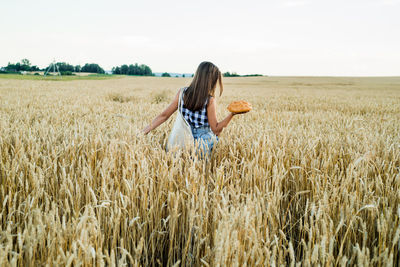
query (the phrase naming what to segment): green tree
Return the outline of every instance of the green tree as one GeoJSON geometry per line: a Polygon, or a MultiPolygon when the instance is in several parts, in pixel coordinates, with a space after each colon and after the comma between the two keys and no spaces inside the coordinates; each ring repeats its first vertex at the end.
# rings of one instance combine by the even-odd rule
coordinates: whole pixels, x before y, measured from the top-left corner
{"type": "Polygon", "coordinates": [[[131,63],[128,67],[128,70],[126,74],[131,75],[136,75],[136,67],[132,64],[131,63]]]}
{"type": "Polygon", "coordinates": [[[143,64],[139,66],[141,67],[140,68],[142,72],[142,75],[149,76],[153,75],[152,74],[152,71],[149,66],[143,64]]]}
{"type": "Polygon", "coordinates": [[[160,76],[163,77],[171,77],[171,75],[169,73],[165,72],[160,76]]]}
{"type": "Polygon", "coordinates": [[[19,62],[15,64],[9,62],[7,66],[5,67],[4,68],[6,72],[12,72],[29,71],[34,71],[38,70],[38,67],[36,66],[31,66],[31,64],[29,60],[27,59],[22,59],[21,62],[19,62]]]}
{"type": "Polygon", "coordinates": [[[20,64],[19,70],[22,71],[30,71],[31,67],[31,64],[29,60],[27,59],[23,59],[21,60],[19,66],[20,64]]]}
{"type": "Polygon", "coordinates": [[[131,75],[142,75],[141,72],[140,68],[137,62],[136,64],[135,62],[133,74],[131,75]]]}
{"type": "Polygon", "coordinates": [[[125,64],[120,66],[121,67],[113,67],[112,69],[112,73],[115,74],[134,75],[148,76],[152,76],[153,74],[151,69],[149,66],[142,64],[140,65],[137,63],[133,64],[130,64],[129,66],[125,64]]]}
{"type": "Polygon", "coordinates": [[[9,62],[7,66],[5,68],[6,71],[9,72],[18,72],[19,70],[19,64],[17,67],[17,64],[13,64],[9,62]]]}
{"type": "Polygon", "coordinates": [[[103,74],[105,73],[104,69],[101,68],[98,64],[92,63],[87,63],[81,68],[81,72],[85,72],[96,73],[103,74]]]}
{"type": "Polygon", "coordinates": [[[113,67],[112,69],[112,73],[115,74],[121,74],[121,70],[120,67],[116,66],[118,67],[113,67]]]}
{"type": "Polygon", "coordinates": [[[34,65],[30,67],[30,71],[39,71],[40,69],[35,65],[34,65]]]}
{"type": "Polygon", "coordinates": [[[231,72],[227,72],[223,73],[223,76],[226,77],[238,77],[241,75],[239,75],[235,72],[229,73],[231,72]]]}
{"type": "Polygon", "coordinates": [[[31,65],[30,61],[27,59],[22,59],[21,61],[21,65],[24,65],[30,67],[31,65]]]}
{"type": "Polygon", "coordinates": [[[127,75],[128,73],[128,69],[129,69],[128,65],[125,64],[121,66],[121,74],[127,75]]]}

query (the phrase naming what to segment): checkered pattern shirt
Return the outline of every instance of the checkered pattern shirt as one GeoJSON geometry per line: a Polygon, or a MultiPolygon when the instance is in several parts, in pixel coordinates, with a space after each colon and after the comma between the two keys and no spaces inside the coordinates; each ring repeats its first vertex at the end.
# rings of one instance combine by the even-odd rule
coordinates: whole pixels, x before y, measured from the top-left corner
{"type": "MultiPolygon", "coordinates": [[[[181,112],[185,119],[189,124],[192,128],[196,128],[205,127],[209,126],[209,124],[207,116],[207,110],[208,98],[206,101],[202,109],[201,110],[193,111],[186,108],[185,109],[183,97],[182,95],[181,104],[181,112]]],[[[184,90],[184,93],[187,89],[187,86],[184,90]]]]}

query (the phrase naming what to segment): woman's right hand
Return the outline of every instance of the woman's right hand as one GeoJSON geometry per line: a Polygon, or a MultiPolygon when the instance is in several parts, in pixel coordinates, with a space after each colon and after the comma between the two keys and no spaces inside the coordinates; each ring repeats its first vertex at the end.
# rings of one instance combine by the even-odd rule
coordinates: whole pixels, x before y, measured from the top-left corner
{"type": "Polygon", "coordinates": [[[236,113],[230,112],[233,114],[231,115],[236,115],[248,113],[250,111],[247,111],[243,112],[236,113]]]}

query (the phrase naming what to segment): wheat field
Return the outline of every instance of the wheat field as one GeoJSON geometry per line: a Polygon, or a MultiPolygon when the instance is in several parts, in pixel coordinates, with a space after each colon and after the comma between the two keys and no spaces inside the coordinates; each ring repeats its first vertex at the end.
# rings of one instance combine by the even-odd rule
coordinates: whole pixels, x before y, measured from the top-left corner
{"type": "Polygon", "coordinates": [[[247,266],[310,265],[337,266],[357,265],[392,266],[400,263],[400,78],[260,77],[224,78],[224,94],[217,98],[219,120],[227,114],[226,106],[232,101],[243,99],[252,103],[253,110],[247,114],[235,116],[229,126],[223,131],[210,159],[197,159],[186,153],[179,155],[166,153],[164,149],[175,116],[145,137],[139,131],[168,105],[180,87],[189,85],[191,78],[126,77],[112,80],[39,81],[0,79],[0,266],[9,266],[247,266]]]}

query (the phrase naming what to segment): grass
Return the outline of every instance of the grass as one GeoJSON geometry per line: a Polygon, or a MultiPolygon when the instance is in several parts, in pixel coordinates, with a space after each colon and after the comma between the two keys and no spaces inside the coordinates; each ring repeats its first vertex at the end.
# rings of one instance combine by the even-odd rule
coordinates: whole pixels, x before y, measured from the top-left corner
{"type": "Polygon", "coordinates": [[[36,80],[57,81],[61,81],[82,80],[99,80],[110,79],[121,78],[121,76],[120,75],[98,74],[92,74],[85,76],[74,75],[62,76],[47,76],[45,77],[41,75],[33,75],[11,74],[0,74],[0,78],[2,79],[6,79],[27,80],[36,80]]]}
{"type": "Polygon", "coordinates": [[[187,85],[191,79],[129,77],[125,79],[48,83],[44,81],[0,80],[0,265],[83,265],[149,265],[216,266],[325,265],[359,265],[390,266],[399,263],[400,211],[400,78],[264,77],[224,78],[225,90],[223,96],[217,99],[219,119],[227,114],[226,106],[232,101],[244,99],[252,103],[253,110],[247,114],[235,116],[230,125],[222,133],[211,159],[207,161],[195,159],[186,154],[177,157],[164,151],[173,118],[145,137],[139,131],[165,108],[181,87],[187,85]]]}

